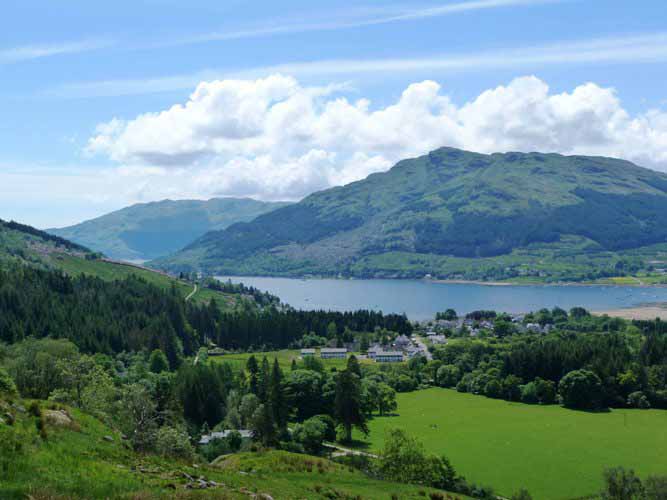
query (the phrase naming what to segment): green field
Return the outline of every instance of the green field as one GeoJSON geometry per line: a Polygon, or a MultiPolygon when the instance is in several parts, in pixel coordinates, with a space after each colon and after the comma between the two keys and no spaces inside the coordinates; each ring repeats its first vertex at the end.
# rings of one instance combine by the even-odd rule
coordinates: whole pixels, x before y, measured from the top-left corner
{"type": "Polygon", "coordinates": [[[521,487],[525,487],[537,499],[574,499],[597,493],[602,485],[602,472],[605,467],[621,465],[635,469],[640,475],[663,474],[667,471],[667,410],[617,410],[596,414],[568,410],[558,406],[539,406],[489,399],[481,396],[459,393],[453,390],[435,388],[398,395],[398,416],[375,418],[370,425],[371,432],[367,441],[372,451],[380,448],[387,428],[402,427],[421,440],[429,452],[445,454],[462,474],[472,482],[493,486],[500,495],[509,496],[521,487]]]}
{"type": "MultiPolygon", "coordinates": [[[[277,351],[246,353],[232,353],[209,358],[221,362],[227,362],[235,366],[244,367],[249,357],[254,356],[259,360],[266,356],[270,360],[277,358],[280,365],[283,370],[289,369],[293,360],[300,361],[300,350],[281,350],[277,351]]],[[[322,359],[325,368],[331,368],[344,369],[347,363],[347,359],[322,359]]],[[[366,359],[359,359],[359,363],[373,366],[377,366],[374,361],[366,359]]]]}

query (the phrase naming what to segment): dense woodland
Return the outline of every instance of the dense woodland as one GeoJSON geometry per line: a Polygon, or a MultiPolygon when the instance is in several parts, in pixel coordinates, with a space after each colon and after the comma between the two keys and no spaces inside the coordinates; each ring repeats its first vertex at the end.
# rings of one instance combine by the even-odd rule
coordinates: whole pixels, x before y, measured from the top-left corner
{"type": "Polygon", "coordinates": [[[516,326],[503,315],[495,315],[494,333],[481,331],[481,338],[459,338],[433,350],[437,369],[431,370],[436,384],[445,387],[453,387],[460,391],[482,394],[492,397],[529,403],[552,404],[559,402],[574,408],[598,410],[610,407],[667,408],[667,324],[659,320],[630,322],[616,318],[591,316],[585,309],[575,308],[569,312],[557,308],[551,311],[543,310],[527,316],[523,322],[552,326],[551,333],[545,335],[532,333],[518,334],[516,326]]]}
{"type": "Polygon", "coordinates": [[[316,311],[310,312],[274,307],[248,307],[232,312],[223,311],[214,300],[205,306],[184,302],[175,288],[165,291],[136,277],[110,282],[87,276],[72,278],[57,271],[38,270],[26,267],[14,267],[0,272],[0,341],[11,343],[30,337],[41,338],[45,337],[70,339],[85,353],[111,353],[160,350],[166,353],[172,368],[177,367],[183,356],[191,356],[201,347],[211,341],[224,348],[281,348],[311,332],[325,337],[332,322],[341,334],[346,328],[357,331],[372,331],[376,326],[402,332],[411,332],[411,325],[404,316],[388,315],[366,311],[343,313],[316,311]]]}

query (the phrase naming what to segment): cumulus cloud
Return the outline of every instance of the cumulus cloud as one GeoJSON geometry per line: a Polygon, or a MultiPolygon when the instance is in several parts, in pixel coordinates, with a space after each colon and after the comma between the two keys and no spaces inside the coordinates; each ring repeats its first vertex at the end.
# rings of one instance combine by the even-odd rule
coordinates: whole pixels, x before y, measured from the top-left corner
{"type": "Polygon", "coordinates": [[[615,91],[589,82],[561,94],[551,93],[547,83],[531,75],[485,91],[467,103],[455,104],[437,82],[429,80],[409,85],[394,103],[376,109],[368,99],[351,100],[344,87],[305,87],[292,77],[278,74],[255,80],[220,80],[201,83],[186,101],[161,112],[147,113],[127,121],[114,119],[99,126],[87,146],[87,153],[105,155],[127,168],[159,167],[160,184],[178,181],[181,188],[201,196],[240,195],[271,199],[296,199],[319,189],[350,182],[387,169],[400,159],[419,155],[445,145],[481,152],[534,151],[617,156],[660,170],[667,170],[667,113],[657,109],[633,116],[625,110],[615,91]]]}

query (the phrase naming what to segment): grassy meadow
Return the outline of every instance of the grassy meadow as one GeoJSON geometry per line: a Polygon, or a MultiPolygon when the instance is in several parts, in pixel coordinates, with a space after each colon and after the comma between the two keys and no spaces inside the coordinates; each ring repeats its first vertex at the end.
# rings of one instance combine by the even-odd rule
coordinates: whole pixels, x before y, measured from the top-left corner
{"type": "Polygon", "coordinates": [[[667,412],[660,410],[614,410],[607,413],[590,413],[568,410],[556,405],[548,406],[528,405],[485,398],[481,396],[459,393],[453,390],[435,388],[398,395],[398,416],[375,417],[370,425],[371,432],[365,442],[372,451],[381,448],[386,430],[392,427],[403,428],[421,440],[429,452],[445,454],[450,459],[459,472],[472,482],[492,486],[500,494],[508,497],[521,487],[527,488],[534,498],[555,500],[580,498],[595,494],[602,486],[603,468],[620,465],[634,469],[642,476],[665,473],[667,467],[667,412]]]}
{"type": "MultiPolygon", "coordinates": [[[[290,350],[286,349],[284,350],[248,353],[231,353],[220,356],[211,357],[210,359],[222,362],[226,362],[234,366],[241,367],[245,367],[247,361],[250,356],[254,356],[259,360],[266,356],[271,361],[276,357],[280,365],[283,370],[287,370],[291,368],[292,360],[300,361],[300,350],[290,350]]],[[[319,354],[315,356],[321,360],[327,369],[335,368],[338,369],[344,369],[347,364],[347,359],[320,359],[319,354]]],[[[377,365],[373,360],[358,358],[360,363],[375,366],[377,365]]]]}

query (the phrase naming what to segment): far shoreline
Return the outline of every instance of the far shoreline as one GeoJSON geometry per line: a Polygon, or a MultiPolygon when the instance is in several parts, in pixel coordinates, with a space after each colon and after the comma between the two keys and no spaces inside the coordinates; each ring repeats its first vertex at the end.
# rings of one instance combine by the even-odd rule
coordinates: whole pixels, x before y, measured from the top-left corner
{"type": "Polygon", "coordinates": [[[351,277],[321,276],[267,275],[243,275],[235,274],[233,275],[210,275],[208,276],[219,280],[231,277],[236,278],[266,278],[281,279],[304,280],[324,280],[347,281],[378,281],[382,280],[391,281],[418,281],[430,283],[462,285],[473,285],[499,287],[521,287],[519,286],[528,287],[540,286],[549,287],[594,287],[667,288],[667,284],[649,284],[641,282],[635,283],[607,283],[567,281],[547,282],[493,281],[454,279],[412,278],[386,277],[351,277]]]}

